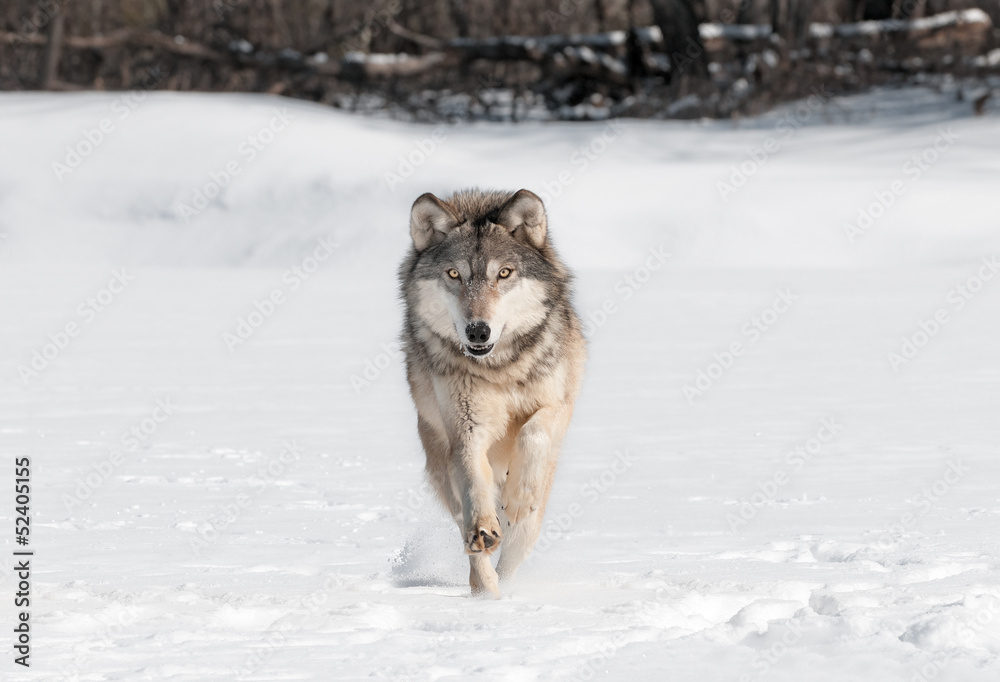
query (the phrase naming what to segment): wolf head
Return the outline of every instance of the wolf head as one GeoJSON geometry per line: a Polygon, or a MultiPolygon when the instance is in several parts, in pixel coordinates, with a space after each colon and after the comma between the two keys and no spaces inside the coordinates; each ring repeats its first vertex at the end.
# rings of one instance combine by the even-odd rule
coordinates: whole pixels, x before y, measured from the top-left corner
{"type": "Polygon", "coordinates": [[[545,209],[540,198],[526,189],[515,192],[483,192],[475,190],[460,191],[446,201],[428,193],[417,198],[411,210],[410,224],[413,252],[401,271],[410,319],[428,335],[475,360],[495,364],[516,358],[519,342],[540,328],[552,311],[554,301],[565,299],[569,276],[549,243],[545,209]]]}

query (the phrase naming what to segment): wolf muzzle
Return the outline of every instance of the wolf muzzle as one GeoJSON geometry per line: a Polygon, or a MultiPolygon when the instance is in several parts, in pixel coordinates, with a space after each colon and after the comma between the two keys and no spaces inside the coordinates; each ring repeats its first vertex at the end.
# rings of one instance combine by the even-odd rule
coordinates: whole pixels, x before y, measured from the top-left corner
{"type": "Polygon", "coordinates": [[[484,320],[466,325],[465,332],[467,341],[466,348],[467,352],[474,356],[480,357],[488,355],[492,351],[494,344],[488,344],[492,331],[488,324],[484,320]]]}

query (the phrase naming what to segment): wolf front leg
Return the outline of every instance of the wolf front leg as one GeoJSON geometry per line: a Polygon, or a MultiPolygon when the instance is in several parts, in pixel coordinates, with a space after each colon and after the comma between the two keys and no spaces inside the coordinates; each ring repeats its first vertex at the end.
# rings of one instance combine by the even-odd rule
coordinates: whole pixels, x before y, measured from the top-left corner
{"type": "Polygon", "coordinates": [[[462,512],[461,526],[466,553],[470,555],[470,584],[474,593],[490,593],[499,598],[498,578],[488,556],[499,548],[503,534],[497,512],[497,489],[487,455],[488,449],[495,437],[494,430],[485,424],[467,425],[458,441],[453,458],[453,473],[456,489],[460,491],[462,512]]]}
{"type": "Polygon", "coordinates": [[[523,425],[516,439],[516,448],[501,495],[502,505],[510,525],[497,569],[501,579],[510,579],[533,547],[539,535],[542,519],[554,476],[560,446],[571,416],[570,410],[563,407],[547,407],[539,410],[523,425]]]}
{"type": "Polygon", "coordinates": [[[470,568],[470,575],[469,579],[472,595],[480,597],[500,597],[499,580],[498,574],[492,565],[489,556],[481,552],[476,554],[469,554],[470,568]]]}
{"type": "Polygon", "coordinates": [[[534,513],[505,529],[504,545],[501,551],[496,570],[500,581],[512,581],[518,569],[530,553],[537,541],[540,534],[543,518],[542,513],[534,513]]]}
{"type": "Polygon", "coordinates": [[[524,424],[517,435],[515,451],[502,492],[503,507],[511,524],[515,524],[544,507],[556,466],[559,447],[569,423],[570,411],[562,407],[544,407],[535,412],[524,424]]]}

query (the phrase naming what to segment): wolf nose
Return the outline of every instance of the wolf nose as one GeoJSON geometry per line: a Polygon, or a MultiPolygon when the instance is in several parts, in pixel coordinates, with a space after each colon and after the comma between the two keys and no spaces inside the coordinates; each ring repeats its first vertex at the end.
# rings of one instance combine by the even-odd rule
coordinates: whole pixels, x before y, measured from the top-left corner
{"type": "Polygon", "coordinates": [[[470,343],[477,344],[485,343],[490,338],[491,330],[488,324],[484,322],[478,322],[473,324],[469,324],[466,328],[466,335],[470,343]]]}

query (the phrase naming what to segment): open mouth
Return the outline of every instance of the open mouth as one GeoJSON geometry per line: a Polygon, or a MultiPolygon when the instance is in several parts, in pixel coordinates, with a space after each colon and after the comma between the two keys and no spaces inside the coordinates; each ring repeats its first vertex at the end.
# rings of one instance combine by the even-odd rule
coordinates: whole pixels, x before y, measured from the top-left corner
{"type": "Polygon", "coordinates": [[[471,344],[465,344],[464,348],[465,354],[475,357],[484,357],[490,354],[494,348],[494,344],[483,345],[471,344]]]}

